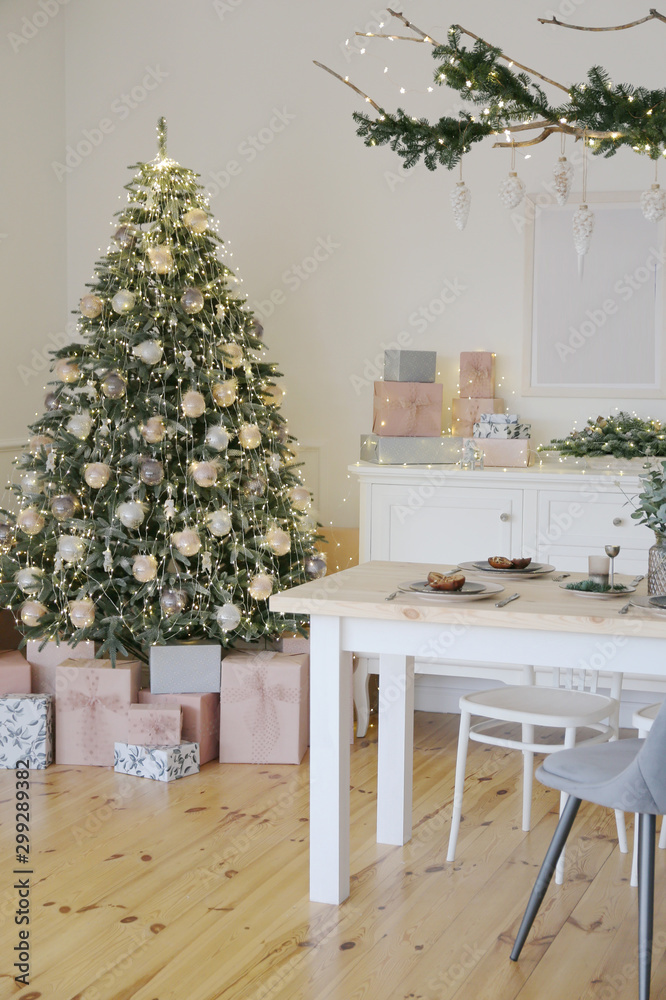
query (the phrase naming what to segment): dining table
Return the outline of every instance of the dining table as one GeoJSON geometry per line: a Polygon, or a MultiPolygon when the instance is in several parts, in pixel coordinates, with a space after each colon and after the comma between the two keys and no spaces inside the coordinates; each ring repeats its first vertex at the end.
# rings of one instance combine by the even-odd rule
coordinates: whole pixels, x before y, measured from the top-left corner
{"type": "MultiPolygon", "coordinates": [[[[340,904],[350,895],[350,727],[353,653],[379,657],[377,797],[377,843],[401,846],[411,839],[414,688],[414,658],[453,659],[460,667],[460,675],[474,676],[474,663],[515,664],[533,668],[568,668],[666,676],[666,612],[626,604],[645,593],[645,580],[627,597],[600,598],[565,589],[567,584],[583,579],[578,573],[561,582],[557,573],[507,575],[466,573],[468,581],[500,583],[504,591],[478,594],[426,595],[409,588],[425,582],[430,571],[449,573],[450,566],[373,560],[274,594],[270,599],[271,611],[310,616],[310,899],[321,903],[340,904]],[[501,607],[496,603],[515,592],[520,597],[501,607]]],[[[616,583],[629,587],[630,578],[617,574],[616,583]]]]}

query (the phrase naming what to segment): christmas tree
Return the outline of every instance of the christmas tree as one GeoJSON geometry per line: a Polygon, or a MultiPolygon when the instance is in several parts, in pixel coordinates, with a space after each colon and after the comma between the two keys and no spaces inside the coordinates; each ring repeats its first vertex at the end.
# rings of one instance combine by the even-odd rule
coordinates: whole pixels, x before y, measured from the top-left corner
{"type": "Polygon", "coordinates": [[[119,213],[112,245],[95,267],[94,279],[79,302],[79,341],[54,352],[53,381],[45,400],[46,412],[32,427],[27,451],[17,459],[17,515],[4,510],[0,531],[0,592],[5,604],[16,611],[27,638],[98,641],[100,656],[128,652],[146,658],[148,646],[170,640],[218,639],[225,646],[239,638],[249,641],[295,629],[299,623],[268,611],[269,594],[326,573],[325,561],[316,552],[309,491],[303,486],[280,405],[283,397],[275,364],[268,363],[261,327],[244,302],[196,175],[166,156],[166,123],[159,119],[157,159],[135,165],[126,207],[119,213]]]}

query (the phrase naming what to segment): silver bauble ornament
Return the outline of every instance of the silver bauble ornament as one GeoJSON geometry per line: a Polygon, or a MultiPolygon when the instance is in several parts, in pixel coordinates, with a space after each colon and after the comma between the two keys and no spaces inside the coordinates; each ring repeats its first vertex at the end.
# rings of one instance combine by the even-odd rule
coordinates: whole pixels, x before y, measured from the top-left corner
{"type": "Polygon", "coordinates": [[[157,560],[154,555],[138,555],[134,557],[132,568],[132,573],[136,580],[142,583],[150,582],[156,578],[158,565],[157,560]]]}
{"type": "Polygon", "coordinates": [[[526,190],[524,182],[520,179],[515,171],[511,171],[508,176],[501,182],[498,193],[500,200],[505,207],[511,210],[517,207],[523,200],[526,190]]]}
{"type": "Polygon", "coordinates": [[[141,433],[146,442],[151,443],[158,443],[163,440],[166,434],[166,426],[163,418],[158,415],[154,415],[147,420],[140,428],[141,433]]]}
{"type": "Polygon", "coordinates": [[[80,371],[78,365],[73,359],[61,358],[56,361],[53,368],[53,374],[58,380],[64,383],[70,384],[78,380],[80,376],[80,371]]]}
{"type": "Polygon", "coordinates": [[[141,461],[139,468],[139,475],[141,480],[148,485],[157,485],[162,482],[164,475],[164,469],[161,462],[155,459],[149,458],[141,461]]]}
{"type": "Polygon", "coordinates": [[[313,579],[319,579],[326,575],[327,571],[327,563],[325,557],[321,554],[317,553],[316,555],[309,557],[305,560],[304,567],[307,576],[313,579]]]}
{"type": "Polygon", "coordinates": [[[595,219],[594,214],[589,208],[587,204],[581,204],[575,213],[572,220],[574,246],[579,257],[583,257],[587,253],[589,249],[594,228],[595,219]]]}
{"type": "Polygon", "coordinates": [[[176,549],[183,555],[188,557],[196,555],[202,547],[201,539],[195,529],[187,528],[180,532],[177,532],[172,535],[172,541],[176,549]]]}
{"type": "Polygon", "coordinates": [[[206,404],[204,397],[199,391],[191,390],[182,395],[181,406],[184,416],[194,418],[201,416],[205,412],[206,404]]]}
{"type": "Polygon", "coordinates": [[[38,494],[42,492],[42,481],[40,476],[36,470],[26,470],[19,478],[20,485],[24,493],[33,494],[38,494]]]}
{"type": "Polygon", "coordinates": [[[213,462],[201,461],[192,463],[190,467],[190,473],[194,481],[198,486],[207,488],[213,486],[217,480],[218,471],[216,466],[213,462]]]}
{"type": "Polygon", "coordinates": [[[641,196],[640,202],[643,215],[648,221],[657,222],[661,220],[666,214],[666,191],[662,190],[658,183],[653,183],[651,189],[643,192],[641,196]]]}
{"type": "Polygon", "coordinates": [[[84,539],[75,535],[61,535],[58,539],[58,553],[63,561],[69,564],[74,564],[78,562],[84,557],[86,549],[86,544],[84,539]]]}
{"type": "Polygon", "coordinates": [[[84,479],[88,486],[95,489],[103,488],[108,482],[111,474],[111,468],[105,463],[92,463],[86,466],[84,470],[84,479]]]}
{"type": "Polygon", "coordinates": [[[41,512],[36,508],[32,507],[28,507],[21,510],[17,517],[17,527],[26,534],[30,536],[37,535],[44,527],[45,523],[45,519],[41,512]]]}
{"type": "Polygon", "coordinates": [[[224,509],[218,509],[208,513],[205,518],[206,525],[211,534],[217,537],[224,537],[231,531],[232,523],[229,513],[224,509]]]}
{"type": "Polygon", "coordinates": [[[30,627],[37,626],[41,617],[47,613],[47,608],[41,602],[35,601],[26,601],[22,606],[20,612],[20,616],[23,623],[30,627]]]}
{"type": "Polygon", "coordinates": [[[43,570],[37,567],[27,567],[18,571],[15,578],[18,586],[21,591],[26,594],[34,594],[41,590],[43,574],[43,570]]]}
{"type": "Polygon", "coordinates": [[[91,432],[92,426],[92,418],[87,410],[82,412],[73,414],[69,419],[66,425],[66,430],[75,437],[81,440],[85,440],[91,432]]]}
{"type": "Polygon", "coordinates": [[[48,412],[49,411],[54,411],[60,408],[58,396],[55,392],[48,392],[44,398],[44,404],[48,412]]]}
{"type": "Polygon", "coordinates": [[[124,249],[129,249],[133,244],[136,238],[137,232],[135,228],[131,225],[123,224],[117,228],[112,238],[115,243],[120,247],[124,249]]]}
{"type": "Polygon", "coordinates": [[[554,184],[553,185],[555,197],[558,204],[562,205],[566,204],[570,193],[574,172],[573,167],[565,156],[561,156],[554,166],[553,171],[554,184]]]}
{"type": "Polygon", "coordinates": [[[272,594],[274,580],[272,574],[263,573],[255,575],[249,580],[248,590],[249,594],[256,600],[267,600],[272,594]]]}
{"type": "Polygon", "coordinates": [[[187,595],[184,591],[171,588],[167,588],[162,591],[160,598],[160,604],[163,611],[167,616],[172,616],[181,613],[187,605],[187,595]]]}
{"type": "Polygon", "coordinates": [[[244,488],[246,493],[251,496],[260,497],[265,494],[267,484],[265,479],[261,476],[257,475],[249,478],[246,482],[244,488]]]}
{"type": "Polygon", "coordinates": [[[235,343],[224,343],[219,346],[219,353],[224,366],[233,369],[238,367],[244,362],[244,355],[241,346],[235,343]]]}
{"type": "Polygon", "coordinates": [[[128,313],[134,308],[136,300],[136,295],[127,289],[121,289],[112,298],[111,303],[113,310],[120,315],[128,313]]]}
{"type": "Polygon", "coordinates": [[[450,193],[450,201],[455,224],[458,230],[462,231],[466,227],[471,206],[471,193],[464,181],[459,181],[450,193]]]}
{"type": "Polygon", "coordinates": [[[161,245],[154,247],[150,247],[147,252],[148,257],[151,268],[156,274],[164,274],[168,273],[172,270],[174,262],[171,250],[167,247],[161,245]]]}
{"type": "Polygon", "coordinates": [[[50,511],[58,522],[64,522],[78,515],[81,509],[81,505],[77,497],[72,494],[60,494],[52,498],[50,502],[50,511]]]}
{"type": "Polygon", "coordinates": [[[116,515],[124,526],[128,528],[134,529],[140,526],[145,518],[145,505],[138,501],[126,501],[119,504],[116,510],[116,515]]]}
{"type": "Polygon", "coordinates": [[[255,424],[246,424],[241,425],[238,430],[238,439],[241,447],[249,449],[256,449],[261,443],[261,433],[259,427],[255,424]]]}
{"type": "Polygon", "coordinates": [[[266,542],[268,546],[276,555],[281,556],[287,554],[291,548],[291,538],[288,532],[277,527],[271,527],[266,535],[266,542]]]}
{"type": "Polygon", "coordinates": [[[109,399],[116,400],[123,398],[126,393],[127,384],[125,379],[119,372],[109,372],[102,381],[101,388],[104,395],[109,399]]]}
{"type": "Polygon", "coordinates": [[[258,339],[262,339],[264,334],[264,330],[263,326],[260,321],[255,318],[252,321],[249,326],[248,331],[250,335],[258,339]]]}
{"type": "Polygon", "coordinates": [[[87,597],[86,599],[75,600],[69,601],[69,611],[70,619],[75,628],[81,629],[93,626],[95,618],[95,609],[93,601],[87,597]]]}
{"type": "Polygon", "coordinates": [[[137,357],[147,365],[157,365],[162,358],[163,348],[159,343],[153,340],[149,339],[138,344],[133,347],[133,355],[137,357]]]}
{"type": "Polygon", "coordinates": [[[182,221],[191,232],[199,234],[205,232],[208,227],[208,218],[207,214],[204,210],[197,208],[188,210],[182,217],[182,221]]]}
{"type": "Polygon", "coordinates": [[[222,451],[227,448],[229,441],[229,435],[225,427],[218,425],[213,425],[208,428],[205,438],[205,442],[208,447],[215,451],[222,451]]]}
{"type": "Polygon", "coordinates": [[[228,603],[217,608],[216,615],[216,620],[222,631],[227,632],[237,627],[241,620],[241,611],[236,605],[228,603]]]}
{"type": "Polygon", "coordinates": [[[80,311],[83,316],[90,319],[94,319],[100,315],[103,309],[103,302],[98,296],[91,294],[83,296],[80,300],[79,305],[80,311]]]}
{"type": "Polygon", "coordinates": [[[198,288],[190,287],[185,289],[181,297],[180,302],[183,309],[188,315],[194,315],[200,313],[204,306],[204,296],[198,288]]]}
{"type": "Polygon", "coordinates": [[[236,378],[232,378],[221,382],[217,382],[212,385],[211,392],[214,400],[216,404],[222,407],[227,407],[233,404],[236,400],[237,388],[238,384],[236,378]]]}

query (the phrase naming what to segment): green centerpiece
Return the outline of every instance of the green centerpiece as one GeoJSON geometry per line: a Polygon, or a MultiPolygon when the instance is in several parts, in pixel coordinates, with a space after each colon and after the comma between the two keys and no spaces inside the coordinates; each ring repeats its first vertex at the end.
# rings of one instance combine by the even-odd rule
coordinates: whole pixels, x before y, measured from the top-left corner
{"type": "Polygon", "coordinates": [[[537,451],[556,451],[563,455],[578,457],[597,456],[620,459],[633,459],[641,457],[666,457],[666,431],[658,420],[644,420],[621,410],[616,416],[589,418],[585,427],[580,430],[574,429],[564,438],[551,440],[548,445],[540,445],[537,451]]]}

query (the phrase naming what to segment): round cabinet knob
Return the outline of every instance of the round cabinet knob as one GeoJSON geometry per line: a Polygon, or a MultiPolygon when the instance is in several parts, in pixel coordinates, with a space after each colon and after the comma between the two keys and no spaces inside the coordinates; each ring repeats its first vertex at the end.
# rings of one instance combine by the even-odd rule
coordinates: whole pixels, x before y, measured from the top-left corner
{"type": "Polygon", "coordinates": [[[505,522],[509,521],[510,520],[510,516],[508,513],[504,512],[500,514],[500,521],[505,522]]]}
{"type": "Polygon", "coordinates": [[[615,517],[612,522],[614,527],[615,526],[621,526],[624,520],[620,517],[615,517]]]}

